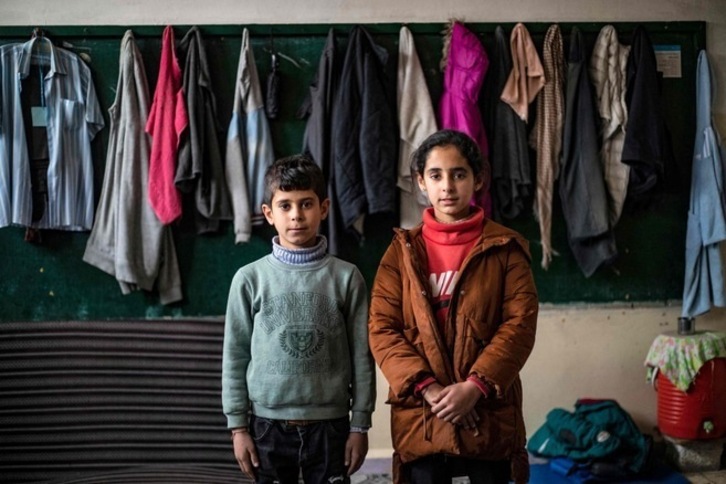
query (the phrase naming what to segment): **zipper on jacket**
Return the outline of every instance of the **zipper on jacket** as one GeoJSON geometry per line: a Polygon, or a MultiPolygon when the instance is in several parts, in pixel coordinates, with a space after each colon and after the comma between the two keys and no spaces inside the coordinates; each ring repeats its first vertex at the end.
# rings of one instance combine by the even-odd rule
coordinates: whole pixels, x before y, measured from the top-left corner
{"type": "MultiPolygon", "coordinates": [[[[424,273],[422,273],[423,267],[418,260],[414,246],[408,233],[402,233],[404,245],[408,251],[412,266],[416,269],[418,279],[424,289],[421,294],[428,299],[428,283],[424,273]]],[[[438,347],[443,349],[448,356],[449,348],[447,342],[442,340],[442,336],[438,326],[437,320],[430,303],[428,305],[429,322],[433,325],[432,332],[438,347]]],[[[443,358],[444,363],[447,375],[452,382],[456,381],[454,368],[448,358],[443,358]]]]}

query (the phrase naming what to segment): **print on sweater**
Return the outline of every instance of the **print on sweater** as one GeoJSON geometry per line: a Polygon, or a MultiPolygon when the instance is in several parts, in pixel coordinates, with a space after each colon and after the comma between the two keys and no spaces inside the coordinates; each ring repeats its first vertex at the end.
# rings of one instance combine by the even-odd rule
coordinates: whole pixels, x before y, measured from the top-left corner
{"type": "Polygon", "coordinates": [[[280,344],[285,352],[297,359],[305,358],[309,358],[316,354],[324,344],[325,336],[322,330],[307,326],[294,325],[289,328],[284,329],[279,337],[280,344]]]}
{"type": "Polygon", "coordinates": [[[278,357],[269,359],[265,365],[267,374],[282,375],[301,375],[330,372],[332,368],[331,348],[326,346],[326,341],[331,341],[330,337],[339,332],[345,324],[334,300],[324,295],[310,292],[286,293],[271,299],[263,305],[264,322],[261,328],[268,334],[274,334],[282,352],[276,352],[278,357]],[[278,358],[283,354],[293,359],[278,358]]]}
{"type": "Polygon", "coordinates": [[[283,361],[278,361],[270,360],[266,362],[266,373],[272,375],[304,375],[326,373],[330,373],[332,366],[332,358],[317,359],[302,361],[287,360],[283,361]]]}
{"type": "Polygon", "coordinates": [[[459,270],[455,271],[448,271],[438,274],[432,273],[429,277],[432,295],[433,298],[451,296],[459,276],[459,270]]]}
{"type": "Polygon", "coordinates": [[[332,331],[343,326],[342,318],[337,308],[335,301],[322,294],[307,292],[293,292],[274,297],[264,304],[262,308],[263,320],[263,329],[268,334],[282,326],[295,325],[313,325],[323,330],[332,331]]]}

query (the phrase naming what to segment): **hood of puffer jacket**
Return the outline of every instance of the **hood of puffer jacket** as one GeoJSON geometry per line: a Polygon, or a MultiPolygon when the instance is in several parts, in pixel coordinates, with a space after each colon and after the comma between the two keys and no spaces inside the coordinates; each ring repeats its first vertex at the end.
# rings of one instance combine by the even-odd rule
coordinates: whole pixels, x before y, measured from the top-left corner
{"type": "Polygon", "coordinates": [[[446,89],[465,97],[469,102],[476,103],[480,92],[484,77],[489,65],[489,60],[485,50],[477,35],[470,31],[461,22],[455,21],[450,23],[444,37],[445,48],[441,66],[444,71],[444,82],[446,89]]]}

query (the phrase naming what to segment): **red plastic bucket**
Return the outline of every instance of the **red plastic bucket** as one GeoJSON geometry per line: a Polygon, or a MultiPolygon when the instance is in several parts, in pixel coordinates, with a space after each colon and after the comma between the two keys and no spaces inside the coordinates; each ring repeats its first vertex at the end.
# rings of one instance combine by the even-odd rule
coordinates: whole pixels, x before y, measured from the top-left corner
{"type": "Polygon", "coordinates": [[[662,372],[658,372],[656,379],[657,401],[657,420],[660,431],[670,437],[693,440],[703,440],[720,438],[726,436],[726,358],[716,358],[704,363],[687,392],[679,391],[662,372]]]}

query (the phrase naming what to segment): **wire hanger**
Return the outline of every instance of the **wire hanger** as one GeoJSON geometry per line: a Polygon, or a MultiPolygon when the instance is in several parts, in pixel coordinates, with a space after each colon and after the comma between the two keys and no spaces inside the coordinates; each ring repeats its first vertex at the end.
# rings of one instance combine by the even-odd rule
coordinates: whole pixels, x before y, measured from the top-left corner
{"type": "MultiPolygon", "coordinates": [[[[300,63],[291,57],[280,52],[275,50],[274,41],[274,37],[271,28],[270,33],[269,46],[268,48],[271,54],[271,69],[276,72],[279,67],[279,58],[285,59],[299,69],[303,69],[300,63]]],[[[309,61],[304,63],[309,64],[309,61]]]]}

